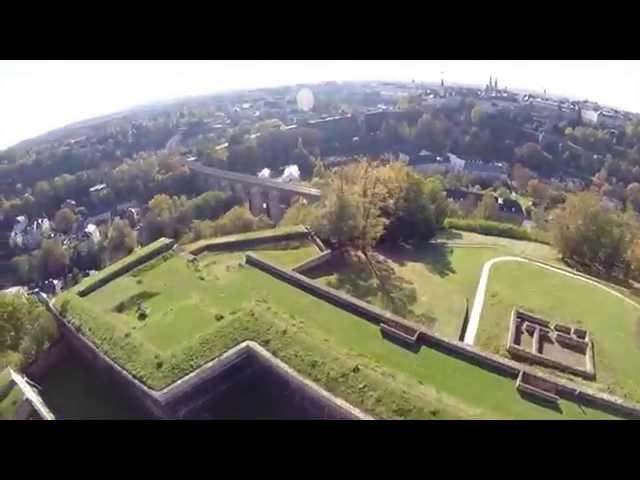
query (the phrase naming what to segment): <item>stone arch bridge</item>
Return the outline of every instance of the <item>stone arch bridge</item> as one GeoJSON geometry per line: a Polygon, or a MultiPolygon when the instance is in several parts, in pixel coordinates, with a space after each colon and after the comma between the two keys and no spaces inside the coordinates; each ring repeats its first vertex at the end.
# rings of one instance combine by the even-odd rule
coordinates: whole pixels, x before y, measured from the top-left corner
{"type": "Polygon", "coordinates": [[[309,202],[319,201],[321,194],[320,190],[295,183],[288,183],[260,177],[209,167],[195,161],[184,161],[189,169],[202,174],[215,181],[217,187],[223,189],[227,187],[237,194],[244,202],[250,205],[251,212],[255,215],[266,215],[275,223],[279,222],[287,208],[298,198],[302,198],[309,202]]]}

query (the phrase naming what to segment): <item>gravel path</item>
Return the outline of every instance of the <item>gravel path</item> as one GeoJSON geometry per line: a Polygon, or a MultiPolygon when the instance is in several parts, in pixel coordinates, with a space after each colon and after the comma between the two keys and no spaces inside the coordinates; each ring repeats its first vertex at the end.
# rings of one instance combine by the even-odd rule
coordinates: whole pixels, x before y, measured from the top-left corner
{"type": "Polygon", "coordinates": [[[636,303],[620,293],[595,281],[580,275],[572,273],[568,271],[524,258],[512,256],[505,256],[492,259],[486,262],[483,266],[480,277],[464,338],[464,342],[470,345],[474,344],[484,303],[488,278],[491,268],[496,263],[506,261],[514,261],[525,262],[565,275],[590,284],[607,291],[640,309],[640,304],[636,303]]]}

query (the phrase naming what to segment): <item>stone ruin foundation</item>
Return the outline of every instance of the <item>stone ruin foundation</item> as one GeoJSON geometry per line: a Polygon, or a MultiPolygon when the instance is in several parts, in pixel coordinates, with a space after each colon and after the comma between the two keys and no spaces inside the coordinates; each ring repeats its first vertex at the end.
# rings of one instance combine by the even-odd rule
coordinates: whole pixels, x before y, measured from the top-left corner
{"type": "Polygon", "coordinates": [[[593,354],[593,345],[588,331],[575,327],[550,322],[534,315],[515,308],[512,313],[509,331],[507,338],[507,351],[512,357],[577,375],[590,380],[595,379],[595,370],[593,354]]]}

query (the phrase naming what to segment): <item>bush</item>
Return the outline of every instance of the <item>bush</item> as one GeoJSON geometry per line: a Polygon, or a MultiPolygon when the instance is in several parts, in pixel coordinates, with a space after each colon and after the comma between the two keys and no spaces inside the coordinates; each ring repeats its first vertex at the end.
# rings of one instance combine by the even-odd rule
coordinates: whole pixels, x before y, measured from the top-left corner
{"type": "Polygon", "coordinates": [[[545,232],[534,230],[530,231],[510,224],[492,221],[477,219],[469,219],[449,218],[444,221],[444,227],[448,229],[454,229],[473,232],[481,234],[531,241],[546,244],[550,244],[550,238],[545,232]]]}

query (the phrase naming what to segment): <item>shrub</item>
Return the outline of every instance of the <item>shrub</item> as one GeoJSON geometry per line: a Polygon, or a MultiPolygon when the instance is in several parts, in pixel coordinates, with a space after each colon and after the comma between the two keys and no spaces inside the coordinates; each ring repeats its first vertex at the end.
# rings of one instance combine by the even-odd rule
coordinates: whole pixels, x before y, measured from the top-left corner
{"type": "Polygon", "coordinates": [[[220,313],[216,313],[214,317],[216,321],[220,321],[224,319],[224,315],[220,313]]]}
{"type": "Polygon", "coordinates": [[[550,244],[550,239],[547,233],[537,230],[530,231],[520,227],[505,223],[478,219],[469,219],[449,218],[444,221],[444,227],[450,229],[454,229],[473,232],[481,234],[531,241],[546,244],[550,244]]]}

